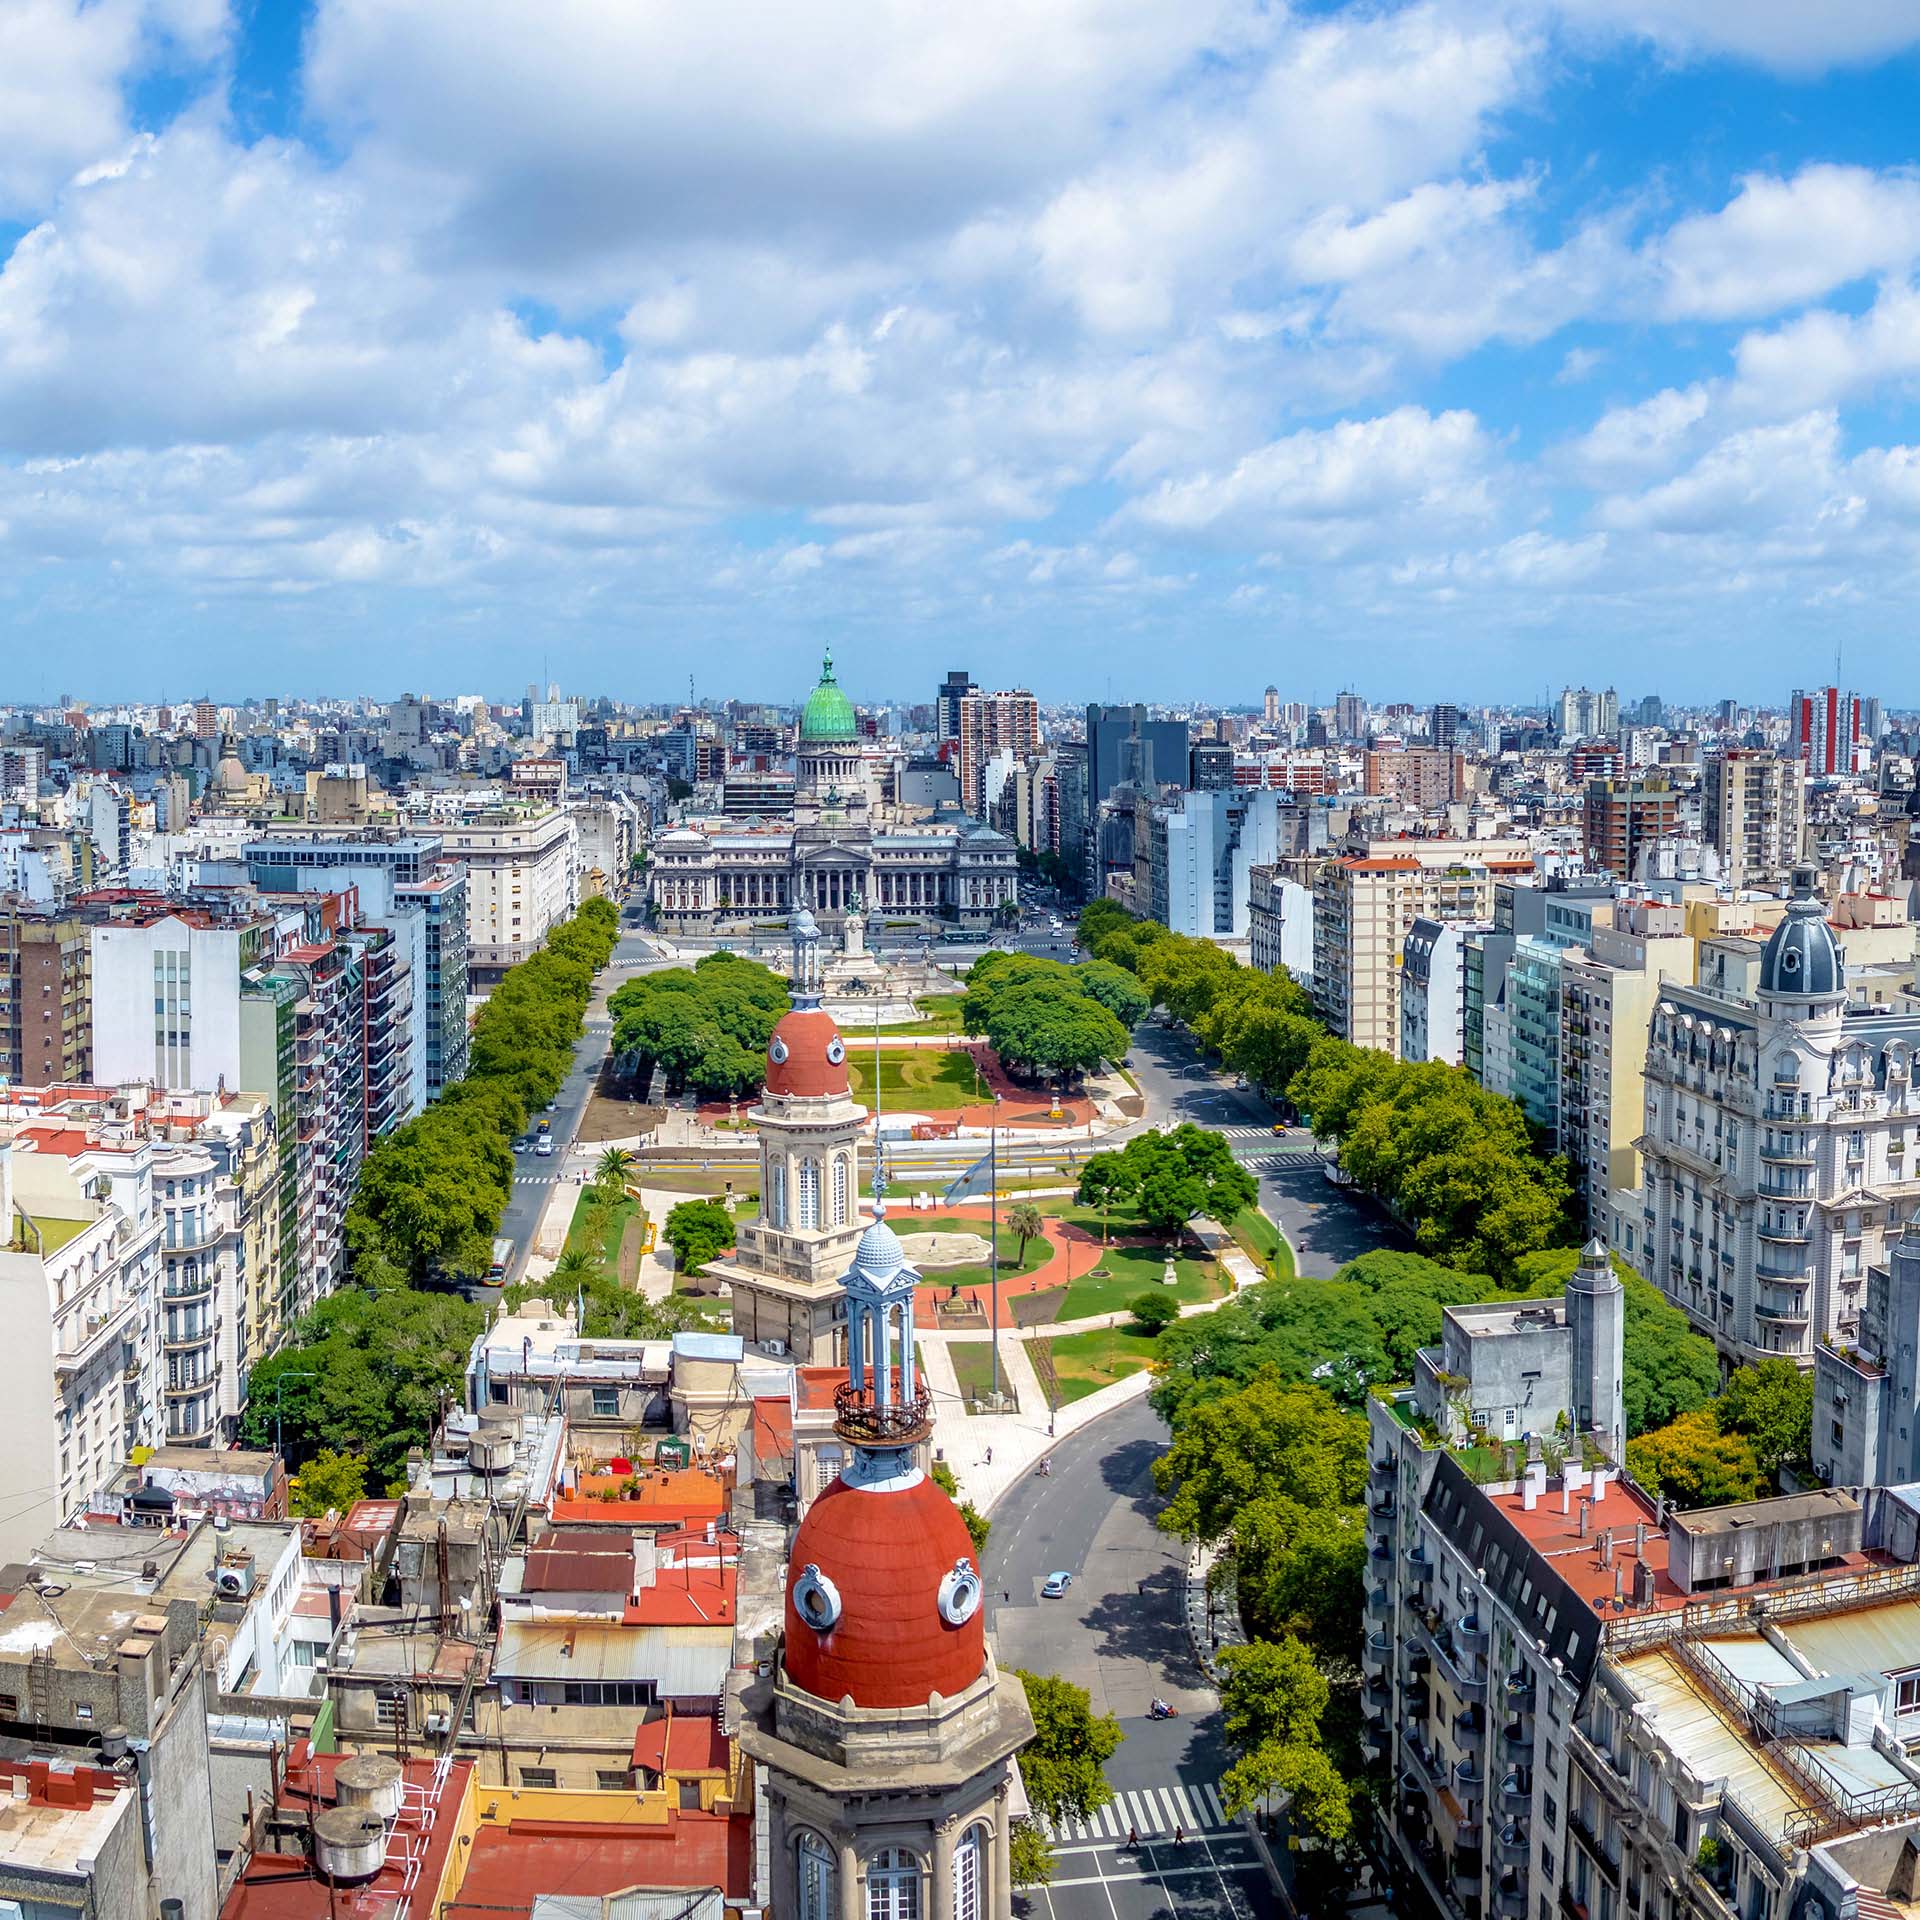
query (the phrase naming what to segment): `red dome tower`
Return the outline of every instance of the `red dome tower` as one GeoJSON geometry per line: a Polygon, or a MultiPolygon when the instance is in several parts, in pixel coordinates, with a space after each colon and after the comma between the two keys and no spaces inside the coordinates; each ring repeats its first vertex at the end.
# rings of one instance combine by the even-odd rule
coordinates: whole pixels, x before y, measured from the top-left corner
{"type": "Polygon", "coordinates": [[[914,1371],[913,1302],[918,1280],[878,1200],[843,1280],[849,1374],[835,1390],[836,1428],[847,1462],[810,1506],[789,1550],[782,1645],[771,1674],[742,1693],[741,1744],[764,1768],[771,1819],[771,1920],[1011,1920],[1009,1788],[1013,1756],[1034,1731],[1020,1683],[1000,1676],[984,1633],[981,1568],[957,1506],[928,1477],[915,1457],[930,1437],[930,1395],[914,1371]]]}

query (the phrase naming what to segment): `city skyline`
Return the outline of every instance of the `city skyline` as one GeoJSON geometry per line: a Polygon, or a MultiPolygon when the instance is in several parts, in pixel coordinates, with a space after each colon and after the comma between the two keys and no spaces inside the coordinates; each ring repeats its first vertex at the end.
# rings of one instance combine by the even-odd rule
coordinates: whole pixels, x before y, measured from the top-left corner
{"type": "Polygon", "coordinates": [[[1407,699],[1487,700],[1544,675],[1656,687],[1671,699],[1782,698],[1845,648],[1845,679],[1901,703],[1907,595],[1920,553],[1908,384],[1920,362],[1920,192],[1909,151],[1917,19],[1893,5],[1855,7],[1839,24],[1788,7],[1677,0],[1544,0],[1285,11],[1096,0],[1036,13],[794,12],[756,23],[562,6],[473,35],[448,0],[226,9],[218,0],[34,0],[9,28],[17,91],[0,160],[0,547],[13,697],[49,697],[79,653],[113,686],[365,684],[384,695],[447,677],[510,685],[529,650],[560,680],[668,698],[690,660],[779,698],[830,639],[854,685],[930,681],[950,658],[1044,697],[1190,699],[1272,679],[1323,705],[1357,660],[1407,699]]]}

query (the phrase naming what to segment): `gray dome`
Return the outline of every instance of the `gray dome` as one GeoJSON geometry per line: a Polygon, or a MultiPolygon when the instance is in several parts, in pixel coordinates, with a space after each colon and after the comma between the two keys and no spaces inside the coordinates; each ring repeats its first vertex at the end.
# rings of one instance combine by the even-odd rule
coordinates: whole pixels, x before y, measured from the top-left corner
{"type": "Polygon", "coordinates": [[[1795,869],[1793,890],[1786,913],[1767,940],[1761,960],[1760,991],[1768,995],[1820,997],[1844,993],[1844,970],[1841,951],[1827,922],[1823,905],[1814,897],[1812,868],[1804,866],[1795,869]]]}
{"type": "Polygon", "coordinates": [[[899,1238],[886,1220],[884,1201],[875,1201],[873,1220],[861,1235],[844,1281],[850,1285],[861,1282],[878,1289],[905,1273],[917,1281],[917,1271],[911,1268],[899,1238]]]}

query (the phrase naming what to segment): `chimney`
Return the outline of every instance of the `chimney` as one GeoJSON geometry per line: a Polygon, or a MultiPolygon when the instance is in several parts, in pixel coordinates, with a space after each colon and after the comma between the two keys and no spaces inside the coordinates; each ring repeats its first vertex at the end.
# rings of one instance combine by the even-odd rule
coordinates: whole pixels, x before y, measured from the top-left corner
{"type": "Polygon", "coordinates": [[[1580,1501],[1578,1520],[1579,1537],[1584,1540],[1590,1537],[1591,1525],[1591,1500],[1583,1496],[1580,1501]]]}
{"type": "Polygon", "coordinates": [[[1565,1515],[1571,1513],[1571,1489],[1563,1477],[1561,1492],[1561,1513],[1565,1515]]]}
{"type": "Polygon", "coordinates": [[[1643,1607],[1651,1605],[1654,1599],[1655,1585],[1653,1570],[1648,1562],[1643,1559],[1636,1562],[1634,1573],[1633,1599],[1636,1606],[1643,1607]]]}
{"type": "Polygon", "coordinates": [[[1614,1601],[1616,1608],[1624,1605],[1624,1569],[1617,1566],[1614,1569],[1614,1601]]]}
{"type": "Polygon", "coordinates": [[[1611,1567],[1614,1562],[1614,1534],[1612,1528],[1603,1528],[1598,1537],[1599,1557],[1602,1567],[1611,1567]]]}
{"type": "Polygon", "coordinates": [[[1521,1490],[1523,1510],[1531,1512],[1535,1507],[1538,1495],[1534,1480],[1530,1474],[1523,1479],[1521,1490]]]}

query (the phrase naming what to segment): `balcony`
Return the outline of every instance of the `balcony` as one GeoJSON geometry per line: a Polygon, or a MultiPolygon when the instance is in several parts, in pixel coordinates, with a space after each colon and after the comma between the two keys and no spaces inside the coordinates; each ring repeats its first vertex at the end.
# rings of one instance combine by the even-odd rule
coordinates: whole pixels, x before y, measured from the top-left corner
{"type": "Polygon", "coordinates": [[[174,1238],[164,1240],[158,1250],[165,1255],[197,1254],[218,1247],[228,1230],[217,1224],[191,1230],[180,1230],[174,1238]]]}
{"type": "Polygon", "coordinates": [[[1452,1631],[1454,1641],[1465,1655],[1485,1656],[1489,1645],[1489,1635],[1478,1619],[1477,1615],[1470,1615],[1454,1624],[1452,1631]]]}
{"type": "Polygon", "coordinates": [[[1762,1302],[1756,1304],[1754,1310],[1757,1320],[1772,1324],[1804,1324],[1811,1318],[1806,1304],[1786,1305],[1762,1302]]]}
{"type": "Polygon", "coordinates": [[[1531,1759],[1533,1744],[1531,1732],[1523,1721],[1516,1720],[1506,1723],[1503,1727],[1501,1737],[1502,1757],[1510,1762],[1522,1762],[1531,1759]]]}
{"type": "Polygon", "coordinates": [[[1763,1164],[1783,1166],[1813,1168],[1816,1164],[1816,1155],[1803,1144],[1797,1143],[1790,1145],[1783,1143],[1768,1145],[1763,1142],[1759,1149],[1759,1158],[1763,1164]]]}
{"type": "Polygon", "coordinates": [[[1492,1912],[1503,1920],[1523,1920],[1527,1910],[1527,1881],[1523,1874],[1503,1874],[1495,1885],[1492,1903],[1492,1912]]]}
{"type": "Polygon", "coordinates": [[[1465,1758],[1455,1764],[1453,1771],[1453,1782],[1456,1791],[1466,1803],[1477,1805],[1485,1790],[1485,1774],[1472,1758],[1465,1758]]]}
{"type": "Polygon", "coordinates": [[[1810,1242],[1810,1228],[1806,1225],[1787,1225],[1776,1223],[1772,1225],[1761,1224],[1756,1227],[1756,1237],[1760,1242],[1792,1247],[1804,1247],[1810,1242]]]}
{"type": "Polygon", "coordinates": [[[164,1388],[168,1401],[187,1399],[212,1392],[216,1376],[208,1374],[177,1383],[170,1380],[164,1388]]]}
{"type": "Polygon", "coordinates": [[[1509,1707],[1518,1712],[1531,1713],[1534,1701],[1534,1682],[1530,1673],[1509,1674],[1505,1682],[1505,1695],[1509,1707]]]}
{"type": "Polygon", "coordinates": [[[1498,1828],[1495,1843],[1497,1856],[1504,1862],[1525,1862],[1529,1854],[1529,1837],[1526,1829],[1516,1821],[1508,1820],[1498,1828]]]}
{"type": "Polygon", "coordinates": [[[168,1353],[186,1352],[202,1349],[210,1345],[218,1335],[220,1321],[216,1318],[207,1321],[191,1333],[183,1329],[177,1332],[163,1335],[163,1350],[168,1353]]]}
{"type": "Polygon", "coordinates": [[[1369,1589],[1366,1597],[1364,1611],[1369,1620],[1383,1620],[1390,1618],[1393,1610],[1389,1591],[1383,1584],[1369,1589]]]}
{"type": "Polygon", "coordinates": [[[208,1299],[215,1289],[216,1274],[209,1272],[191,1281],[171,1276],[162,1283],[161,1298],[166,1301],[192,1302],[208,1299]]]}
{"type": "Polygon", "coordinates": [[[1390,1636],[1382,1631],[1375,1631],[1368,1634],[1363,1641],[1362,1652],[1362,1665],[1369,1670],[1381,1670],[1391,1657],[1394,1642],[1390,1636]]]}
{"type": "Polygon", "coordinates": [[[1369,1511],[1376,1520],[1390,1519],[1396,1511],[1396,1495],[1391,1486],[1384,1493],[1369,1501],[1369,1511]]]}
{"type": "Polygon", "coordinates": [[[1503,1776],[1499,1788],[1502,1805],[1511,1811],[1523,1813],[1532,1809],[1532,1788],[1530,1779],[1521,1770],[1512,1770],[1503,1776]]]}
{"type": "Polygon", "coordinates": [[[1424,1582],[1431,1578],[1433,1571],[1433,1561],[1424,1545],[1417,1544],[1405,1550],[1407,1565],[1412,1578],[1417,1582],[1424,1582]]]}

